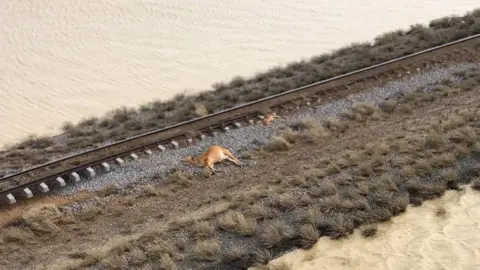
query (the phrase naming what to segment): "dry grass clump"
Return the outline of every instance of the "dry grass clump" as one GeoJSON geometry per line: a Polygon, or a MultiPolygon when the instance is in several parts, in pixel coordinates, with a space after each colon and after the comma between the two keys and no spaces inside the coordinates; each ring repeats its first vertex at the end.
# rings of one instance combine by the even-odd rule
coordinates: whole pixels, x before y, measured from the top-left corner
{"type": "Polygon", "coordinates": [[[229,210],[218,219],[218,226],[225,231],[229,231],[237,233],[243,235],[254,235],[257,229],[257,224],[255,220],[256,219],[245,217],[243,213],[233,210],[229,210]]]}
{"type": "Polygon", "coordinates": [[[261,203],[258,203],[253,205],[247,210],[246,214],[250,217],[254,218],[255,219],[266,219],[275,217],[278,214],[276,210],[268,206],[261,203]]]}
{"type": "MultiPolygon", "coordinates": [[[[175,191],[176,186],[175,188],[174,186],[172,190],[166,189],[162,189],[151,185],[147,185],[147,186],[143,188],[142,194],[139,196],[145,196],[149,197],[160,196],[164,197],[173,195],[173,191],[175,191]]],[[[179,180],[178,185],[182,186],[187,185],[188,185],[192,182],[186,178],[182,178],[182,180],[179,180]]]]}
{"type": "Polygon", "coordinates": [[[361,229],[361,235],[366,238],[370,238],[376,235],[378,231],[377,227],[374,225],[370,225],[361,229]]]}
{"type": "Polygon", "coordinates": [[[290,144],[294,144],[296,142],[300,135],[299,136],[299,132],[296,132],[289,128],[285,129],[278,135],[288,141],[290,144]]]}
{"type": "Polygon", "coordinates": [[[270,142],[265,146],[265,149],[268,151],[274,152],[275,151],[285,151],[289,149],[291,145],[285,138],[278,136],[274,136],[270,142]]]}
{"type": "Polygon", "coordinates": [[[272,206],[282,211],[288,211],[294,209],[297,205],[297,201],[291,194],[287,193],[283,193],[281,194],[275,194],[272,198],[272,206]]]}
{"type": "Polygon", "coordinates": [[[355,227],[353,220],[347,214],[339,212],[332,212],[322,215],[317,222],[317,228],[321,233],[321,235],[329,236],[332,239],[338,239],[346,236],[352,233],[355,227]]]}
{"type": "Polygon", "coordinates": [[[311,117],[305,117],[298,121],[297,121],[290,125],[290,129],[291,128],[294,130],[300,130],[300,131],[317,128],[320,126],[320,123],[315,119],[311,117]]]}
{"type": "Polygon", "coordinates": [[[18,243],[24,245],[24,244],[28,244],[33,241],[34,241],[35,237],[35,236],[31,229],[27,227],[10,227],[2,229],[1,234],[3,240],[7,243],[18,243]]]}
{"type": "Polygon", "coordinates": [[[354,112],[364,115],[370,116],[374,113],[376,109],[374,104],[370,103],[357,103],[359,104],[355,104],[353,108],[354,112]]]}
{"type": "Polygon", "coordinates": [[[323,181],[318,183],[318,186],[310,188],[307,192],[310,196],[315,197],[331,196],[337,194],[338,191],[337,186],[333,181],[329,180],[325,180],[323,181]]]}
{"type": "Polygon", "coordinates": [[[433,132],[429,134],[424,138],[424,143],[426,147],[426,148],[433,149],[437,149],[441,147],[444,143],[442,136],[435,132],[433,132]]]}
{"type": "Polygon", "coordinates": [[[447,212],[445,207],[443,206],[437,206],[436,208],[435,206],[434,212],[435,216],[440,217],[445,216],[447,212]]]}
{"type": "Polygon", "coordinates": [[[320,236],[316,228],[311,224],[301,224],[298,230],[298,235],[300,247],[304,249],[310,249],[318,240],[320,236]]]}
{"type": "Polygon", "coordinates": [[[323,170],[327,175],[331,175],[334,174],[339,173],[341,172],[341,168],[336,164],[334,162],[330,162],[330,164],[325,168],[323,170]]]}
{"type": "Polygon", "coordinates": [[[430,162],[433,166],[442,167],[452,165],[456,163],[456,158],[454,154],[452,153],[445,153],[437,155],[433,156],[430,160],[430,162]]]}
{"type": "Polygon", "coordinates": [[[450,116],[449,116],[446,121],[443,122],[441,128],[444,132],[458,128],[466,125],[466,118],[460,115],[455,114],[450,116]]]}
{"type": "Polygon", "coordinates": [[[276,219],[267,221],[266,223],[260,232],[258,236],[261,243],[263,247],[269,248],[278,247],[283,245],[287,241],[291,240],[295,236],[295,232],[283,219],[276,219]]]}
{"type": "Polygon", "coordinates": [[[449,137],[450,140],[456,143],[464,143],[468,146],[471,146],[478,141],[478,136],[474,129],[470,126],[466,126],[452,131],[449,137]]]}
{"type": "Polygon", "coordinates": [[[60,230],[56,223],[60,222],[63,216],[63,215],[60,211],[55,205],[51,204],[47,204],[45,205],[41,205],[34,207],[30,209],[23,215],[23,219],[28,226],[33,230],[38,232],[47,233],[52,233],[60,230]]]}
{"type": "Polygon", "coordinates": [[[305,179],[309,182],[317,182],[324,178],[328,173],[327,172],[325,169],[312,168],[304,172],[305,179]]]}
{"type": "Polygon", "coordinates": [[[308,187],[308,184],[305,178],[301,176],[297,175],[298,176],[294,176],[289,179],[288,180],[288,184],[291,186],[297,186],[304,187],[308,187]]]}
{"type": "Polygon", "coordinates": [[[380,104],[380,109],[387,113],[393,113],[395,110],[397,106],[397,102],[393,100],[386,100],[380,104]]]}
{"type": "Polygon", "coordinates": [[[433,169],[429,161],[424,159],[419,159],[421,160],[417,160],[413,167],[416,171],[417,173],[422,174],[426,174],[431,173],[433,169]]]}
{"type": "Polygon", "coordinates": [[[98,195],[102,197],[106,197],[114,194],[118,194],[118,187],[114,184],[109,184],[103,187],[98,191],[97,192],[98,195]]]}
{"type": "Polygon", "coordinates": [[[208,240],[202,240],[196,243],[194,249],[191,254],[192,259],[202,261],[213,261],[217,260],[219,254],[220,248],[220,243],[215,239],[210,239],[208,240]]]}
{"type": "Polygon", "coordinates": [[[336,117],[328,117],[323,124],[326,128],[332,131],[342,133],[348,129],[348,124],[345,122],[336,117]]]}
{"type": "Polygon", "coordinates": [[[213,236],[214,234],[214,226],[211,225],[210,222],[206,221],[199,221],[201,222],[196,222],[193,227],[193,230],[197,238],[208,238],[213,236]]]}
{"type": "Polygon", "coordinates": [[[471,150],[467,147],[463,145],[459,144],[458,144],[454,146],[453,153],[457,158],[463,157],[467,156],[471,154],[471,150]]]}
{"type": "Polygon", "coordinates": [[[89,221],[93,220],[98,216],[104,213],[103,209],[95,205],[88,205],[88,206],[78,213],[76,214],[76,218],[83,221],[89,221]]]}
{"type": "Polygon", "coordinates": [[[40,136],[30,135],[24,140],[18,144],[13,147],[13,149],[19,150],[32,149],[44,149],[51,146],[55,144],[55,142],[52,137],[40,136]]]}

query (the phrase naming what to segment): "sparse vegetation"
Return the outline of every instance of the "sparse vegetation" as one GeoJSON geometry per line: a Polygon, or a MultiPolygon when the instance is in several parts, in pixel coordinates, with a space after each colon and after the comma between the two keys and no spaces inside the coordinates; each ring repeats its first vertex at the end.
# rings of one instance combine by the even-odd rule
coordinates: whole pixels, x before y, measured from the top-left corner
{"type": "Polygon", "coordinates": [[[220,217],[218,221],[219,227],[224,230],[231,231],[238,233],[242,235],[251,235],[255,234],[256,230],[256,220],[245,217],[241,212],[235,211],[230,210],[220,217]]]}
{"type": "MultiPolygon", "coordinates": [[[[8,149],[3,155],[6,159],[0,161],[1,175],[49,161],[56,156],[79,150],[97,146],[110,140],[116,141],[142,133],[191,119],[270,95],[280,93],[290,89],[328,78],[414,52],[480,32],[478,11],[475,10],[460,17],[452,16],[435,20],[426,26],[416,24],[407,29],[390,32],[377,36],[372,43],[356,43],[333,52],[312,57],[310,60],[291,63],[283,67],[277,67],[249,78],[236,77],[227,83],[217,83],[212,86],[212,90],[189,96],[179,94],[167,101],[154,101],[143,105],[136,109],[123,107],[115,109],[102,117],[88,117],[77,124],[69,123],[63,124],[64,138],[30,137],[8,149]],[[50,150],[38,152],[34,150],[47,148],[50,150]]],[[[407,113],[412,112],[412,107],[404,104],[397,107],[389,101],[384,103],[383,110],[390,113],[396,110],[407,113]]],[[[462,90],[470,90],[479,81],[469,77],[461,87],[462,90]]],[[[364,106],[360,108],[361,113],[371,114],[370,108],[364,106]]]]}
{"type": "Polygon", "coordinates": [[[364,228],[362,228],[361,232],[362,236],[366,238],[370,238],[376,235],[378,230],[376,226],[367,226],[364,228]]]}
{"type": "Polygon", "coordinates": [[[435,216],[440,217],[445,216],[447,212],[445,207],[443,206],[439,206],[434,209],[435,216]]]}
{"type": "Polygon", "coordinates": [[[285,138],[277,136],[274,136],[270,142],[265,146],[265,149],[268,151],[283,151],[288,150],[291,145],[285,138]]]}
{"type": "Polygon", "coordinates": [[[217,259],[218,254],[220,250],[220,246],[217,240],[211,239],[213,240],[202,240],[198,242],[197,243],[192,254],[193,258],[194,258],[198,260],[213,261],[217,259]]]}

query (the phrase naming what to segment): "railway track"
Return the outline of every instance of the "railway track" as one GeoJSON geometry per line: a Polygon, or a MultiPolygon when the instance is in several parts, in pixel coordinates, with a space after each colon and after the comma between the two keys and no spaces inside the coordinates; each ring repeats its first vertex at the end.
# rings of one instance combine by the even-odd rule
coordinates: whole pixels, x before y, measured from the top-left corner
{"type": "Polygon", "coordinates": [[[280,113],[296,109],[302,106],[310,106],[349,95],[377,82],[390,81],[397,78],[421,72],[438,65],[445,65],[452,62],[480,60],[480,34],[479,34],[385,62],[328,79],[232,108],[137,136],[95,149],[50,162],[0,179],[0,184],[5,187],[0,192],[0,204],[7,205],[16,203],[19,198],[24,199],[30,198],[38,194],[44,194],[55,188],[59,188],[80,181],[84,178],[93,178],[100,173],[107,173],[115,166],[124,166],[127,160],[133,161],[144,156],[150,156],[155,151],[166,151],[189,145],[208,136],[215,136],[216,132],[226,132],[233,128],[239,128],[245,125],[253,124],[258,118],[263,118],[262,112],[267,108],[280,113]]]}

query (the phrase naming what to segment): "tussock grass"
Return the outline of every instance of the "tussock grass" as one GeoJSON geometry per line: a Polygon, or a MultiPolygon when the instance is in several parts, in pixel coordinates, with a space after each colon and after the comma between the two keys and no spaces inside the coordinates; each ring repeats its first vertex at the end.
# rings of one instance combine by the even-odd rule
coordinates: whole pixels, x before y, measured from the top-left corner
{"type": "Polygon", "coordinates": [[[345,213],[337,212],[332,212],[321,216],[319,220],[317,220],[317,229],[320,231],[322,235],[328,236],[333,239],[337,239],[342,238],[352,233],[354,229],[354,225],[353,220],[348,217],[345,213]]]}
{"type": "Polygon", "coordinates": [[[277,246],[281,246],[284,242],[289,240],[293,238],[295,234],[295,232],[284,220],[276,218],[278,219],[269,220],[263,227],[259,235],[259,239],[263,247],[268,248],[276,247],[277,246]]]}
{"type": "Polygon", "coordinates": [[[469,126],[465,126],[451,132],[450,136],[449,137],[450,140],[456,143],[464,143],[468,146],[472,145],[478,141],[478,136],[477,134],[473,128],[469,126]]]}
{"type": "Polygon", "coordinates": [[[215,261],[218,257],[220,249],[220,245],[217,239],[212,239],[210,240],[202,240],[198,242],[197,243],[194,249],[191,254],[190,254],[193,259],[201,261],[215,261]]]}
{"type": "Polygon", "coordinates": [[[114,184],[110,184],[103,187],[98,191],[97,192],[98,195],[102,197],[106,197],[114,194],[118,194],[118,187],[114,184]]]}
{"type": "Polygon", "coordinates": [[[193,229],[193,230],[198,238],[205,238],[212,237],[214,234],[214,226],[211,225],[210,222],[206,221],[202,221],[194,224],[193,229]]]}
{"type": "Polygon", "coordinates": [[[266,150],[274,152],[275,151],[285,151],[289,149],[291,145],[285,138],[278,136],[274,136],[271,140],[265,147],[266,150]]]}
{"type": "Polygon", "coordinates": [[[306,249],[310,249],[318,240],[320,236],[316,228],[311,224],[304,224],[300,226],[298,230],[298,234],[300,245],[301,248],[306,249]]]}
{"type": "Polygon", "coordinates": [[[284,194],[276,194],[272,199],[272,206],[282,211],[287,211],[293,209],[297,206],[297,202],[296,200],[291,194],[287,193],[282,193],[284,194]]]}
{"type": "Polygon", "coordinates": [[[274,209],[261,203],[258,203],[253,205],[247,210],[246,214],[251,217],[255,219],[265,219],[272,218],[278,215],[277,211],[274,209]]]}
{"type": "Polygon", "coordinates": [[[332,131],[334,131],[342,133],[348,129],[348,124],[345,122],[335,117],[328,117],[323,124],[326,128],[332,131]]]}
{"type": "Polygon", "coordinates": [[[452,153],[445,153],[437,155],[436,155],[431,158],[430,161],[431,165],[441,167],[443,167],[455,164],[456,160],[457,162],[455,155],[452,153]]]}
{"type": "Polygon", "coordinates": [[[371,226],[367,226],[361,229],[361,235],[366,238],[370,238],[376,235],[378,231],[377,227],[374,225],[369,225],[371,226]]]}
{"type": "Polygon", "coordinates": [[[9,227],[2,230],[2,238],[4,242],[11,243],[28,244],[31,242],[35,240],[35,236],[33,232],[28,228],[9,227]]]}
{"type": "Polygon", "coordinates": [[[259,235],[259,239],[262,246],[266,248],[270,248],[277,247],[283,245],[285,241],[292,239],[295,235],[295,232],[284,220],[276,218],[278,219],[268,220],[267,222],[263,227],[259,235]]]}
{"type": "Polygon", "coordinates": [[[333,181],[327,179],[319,183],[317,187],[315,187],[311,188],[307,191],[310,196],[314,197],[318,197],[329,196],[337,194],[338,191],[337,186],[333,181]]]}
{"type": "Polygon", "coordinates": [[[95,205],[88,205],[87,207],[80,212],[76,214],[76,218],[83,221],[91,221],[95,219],[98,216],[104,213],[103,209],[95,205]]]}
{"type": "Polygon", "coordinates": [[[353,108],[354,112],[364,115],[366,115],[370,116],[371,115],[375,112],[376,108],[374,104],[370,103],[357,103],[359,104],[355,104],[353,108]]]}
{"type": "Polygon", "coordinates": [[[441,135],[435,132],[432,132],[425,137],[425,141],[424,142],[426,147],[430,149],[437,149],[441,147],[444,143],[443,139],[441,135]]]}
{"type": "Polygon", "coordinates": [[[392,100],[386,100],[380,104],[380,109],[387,113],[393,113],[398,105],[396,101],[392,100]]]}
{"type": "Polygon", "coordinates": [[[255,219],[249,218],[244,216],[244,214],[238,211],[233,210],[229,210],[218,219],[218,226],[222,229],[228,231],[234,232],[243,235],[252,235],[256,233],[257,225],[255,219]]]}

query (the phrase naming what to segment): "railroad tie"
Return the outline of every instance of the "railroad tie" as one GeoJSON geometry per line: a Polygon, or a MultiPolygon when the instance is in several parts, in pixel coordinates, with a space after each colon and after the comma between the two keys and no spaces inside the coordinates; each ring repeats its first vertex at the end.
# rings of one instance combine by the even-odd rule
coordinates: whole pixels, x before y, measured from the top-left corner
{"type": "Polygon", "coordinates": [[[94,178],[96,175],[95,170],[91,167],[87,167],[89,168],[86,168],[85,172],[88,178],[94,178]]]}
{"type": "Polygon", "coordinates": [[[64,187],[66,185],[65,180],[61,177],[57,177],[55,180],[56,185],[58,185],[60,187],[64,187]]]}
{"type": "Polygon", "coordinates": [[[43,182],[39,184],[37,188],[38,188],[38,192],[39,191],[42,193],[47,193],[49,190],[49,188],[47,184],[43,182]]]}
{"type": "Polygon", "coordinates": [[[20,193],[21,196],[25,198],[29,198],[33,197],[33,195],[32,191],[28,188],[24,188],[20,193]]]}
{"type": "Polygon", "coordinates": [[[103,162],[102,164],[101,162],[101,165],[103,169],[105,172],[109,172],[111,170],[110,166],[107,162],[103,162]]]}
{"type": "Polygon", "coordinates": [[[6,194],[2,199],[2,202],[5,204],[9,205],[17,203],[16,202],[16,200],[14,196],[10,193],[6,194]]]}
{"type": "Polygon", "coordinates": [[[79,182],[81,179],[78,173],[76,172],[74,172],[69,175],[69,179],[75,182],[79,182]]]}
{"type": "Polygon", "coordinates": [[[116,158],[115,161],[117,164],[118,165],[122,167],[125,165],[125,164],[124,160],[120,158],[116,158]]]}

